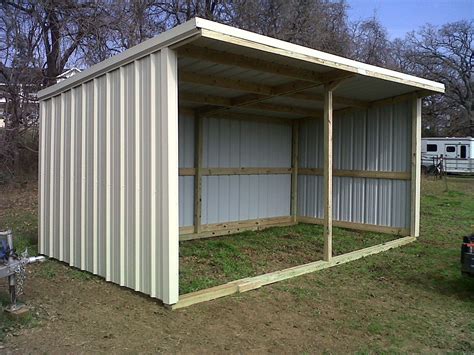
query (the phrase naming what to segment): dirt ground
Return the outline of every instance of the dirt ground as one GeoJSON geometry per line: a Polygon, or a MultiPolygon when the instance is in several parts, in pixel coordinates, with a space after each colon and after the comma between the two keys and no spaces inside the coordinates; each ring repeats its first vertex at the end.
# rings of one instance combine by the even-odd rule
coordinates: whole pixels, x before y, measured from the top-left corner
{"type": "MultiPolygon", "coordinates": [[[[443,186],[434,181],[426,191],[423,206],[422,237],[411,245],[337,267],[261,288],[250,292],[196,305],[177,311],[169,311],[157,302],[147,297],[68,267],[61,263],[52,261],[29,267],[25,294],[22,298],[31,308],[31,320],[22,326],[13,325],[5,330],[1,351],[8,353],[150,353],[155,352],[190,353],[265,353],[380,352],[385,351],[408,352],[474,352],[474,283],[459,276],[459,235],[465,234],[474,222],[474,180],[452,185],[450,193],[441,193],[443,186]],[[443,213],[448,207],[450,214],[443,213]]],[[[22,202],[28,212],[35,199],[24,197],[22,202]]],[[[21,192],[8,191],[9,195],[15,196],[21,192]]],[[[29,187],[30,194],[34,194],[34,187],[29,187]]]]}

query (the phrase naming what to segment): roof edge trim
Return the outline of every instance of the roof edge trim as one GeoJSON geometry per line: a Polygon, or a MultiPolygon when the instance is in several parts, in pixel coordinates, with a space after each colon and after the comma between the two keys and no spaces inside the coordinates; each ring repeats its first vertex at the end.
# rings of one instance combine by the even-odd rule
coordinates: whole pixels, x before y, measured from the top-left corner
{"type": "Polygon", "coordinates": [[[352,72],[362,75],[400,83],[415,87],[426,89],[434,92],[445,93],[445,88],[444,84],[407,74],[360,62],[291,43],[255,33],[200,18],[195,18],[196,26],[202,29],[202,37],[205,37],[272,53],[299,59],[305,61],[352,72]]]}
{"type": "Polygon", "coordinates": [[[143,57],[162,48],[174,45],[182,41],[187,40],[194,36],[199,37],[201,33],[200,29],[196,25],[196,18],[169,30],[164,32],[154,37],[124,51],[86,69],[80,73],[59,83],[46,88],[38,92],[38,100],[44,100],[84,83],[113,70],[121,66],[143,57]]]}

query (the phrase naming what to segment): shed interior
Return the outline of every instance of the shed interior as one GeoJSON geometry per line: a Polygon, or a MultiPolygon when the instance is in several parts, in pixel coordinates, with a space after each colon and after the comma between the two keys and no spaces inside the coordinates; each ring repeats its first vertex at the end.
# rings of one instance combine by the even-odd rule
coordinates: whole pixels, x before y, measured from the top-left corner
{"type": "Polygon", "coordinates": [[[178,55],[180,241],[236,233],[244,230],[286,225],[302,222],[323,224],[324,215],[323,169],[324,165],[324,129],[323,124],[325,96],[329,87],[334,86],[332,101],[334,116],[334,176],[333,209],[334,225],[401,235],[410,235],[411,151],[412,99],[426,93],[423,89],[300,60],[210,38],[200,38],[177,49],[178,55]]]}

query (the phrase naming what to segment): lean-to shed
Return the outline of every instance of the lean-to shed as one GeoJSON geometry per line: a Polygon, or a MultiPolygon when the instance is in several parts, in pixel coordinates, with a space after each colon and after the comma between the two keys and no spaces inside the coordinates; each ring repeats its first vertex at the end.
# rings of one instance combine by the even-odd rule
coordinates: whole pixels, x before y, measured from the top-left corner
{"type": "Polygon", "coordinates": [[[202,291],[197,299],[183,295],[179,303],[179,240],[215,236],[253,229],[304,222],[324,224],[325,260],[268,278],[235,283],[217,291],[218,295],[248,290],[263,284],[329,266],[411,241],[419,232],[421,97],[445,91],[442,84],[369,65],[201,19],[196,18],[40,92],[40,177],[39,244],[41,253],[101,276],[107,280],[147,294],[171,305],[217,297],[202,291]],[[337,259],[332,257],[332,225],[343,227],[396,234],[406,238],[397,243],[378,247],[337,259]]]}

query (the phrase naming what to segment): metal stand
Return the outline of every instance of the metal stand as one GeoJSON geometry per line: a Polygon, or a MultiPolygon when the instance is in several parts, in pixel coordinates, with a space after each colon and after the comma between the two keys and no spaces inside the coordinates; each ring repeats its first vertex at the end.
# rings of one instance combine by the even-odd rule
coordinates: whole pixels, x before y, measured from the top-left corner
{"type": "Polygon", "coordinates": [[[6,243],[2,243],[2,259],[0,259],[0,277],[8,277],[9,290],[10,296],[10,303],[5,310],[11,314],[19,315],[27,312],[28,310],[24,304],[18,303],[17,298],[18,294],[22,292],[22,285],[24,277],[24,268],[26,264],[37,262],[41,262],[45,260],[45,257],[41,256],[35,257],[28,257],[26,252],[20,258],[15,252],[13,242],[13,234],[11,230],[0,232],[0,239],[4,239],[6,236],[6,243]]]}

